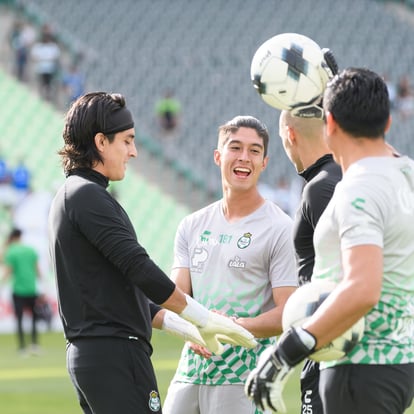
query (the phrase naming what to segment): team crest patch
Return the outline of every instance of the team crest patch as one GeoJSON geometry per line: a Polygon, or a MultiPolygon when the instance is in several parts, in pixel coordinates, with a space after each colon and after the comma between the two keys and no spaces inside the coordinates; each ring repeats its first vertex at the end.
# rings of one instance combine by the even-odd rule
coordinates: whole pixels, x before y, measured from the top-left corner
{"type": "Polygon", "coordinates": [[[245,233],[240,237],[237,242],[237,245],[240,249],[244,249],[250,245],[251,241],[252,234],[249,232],[245,233]]]}
{"type": "Polygon", "coordinates": [[[154,412],[158,412],[160,410],[161,406],[161,404],[158,392],[154,390],[150,392],[149,404],[149,408],[154,412]]]}

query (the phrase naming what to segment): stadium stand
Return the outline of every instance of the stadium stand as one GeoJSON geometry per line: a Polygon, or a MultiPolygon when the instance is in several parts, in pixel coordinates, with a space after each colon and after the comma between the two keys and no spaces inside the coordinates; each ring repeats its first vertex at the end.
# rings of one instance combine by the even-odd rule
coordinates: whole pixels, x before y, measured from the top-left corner
{"type": "MultiPolygon", "coordinates": [[[[237,0],[212,0],[207,2],[188,0],[121,0],[114,5],[113,0],[73,0],[66,2],[51,0],[17,0],[9,2],[38,24],[47,23],[52,25],[60,40],[71,52],[85,55],[85,67],[90,90],[118,91],[125,94],[135,116],[142,143],[155,157],[165,159],[165,168],[171,168],[200,188],[216,196],[220,194],[219,174],[212,161],[212,154],[216,144],[217,126],[238,114],[251,114],[261,119],[267,124],[274,139],[270,149],[271,162],[262,179],[272,185],[281,176],[293,177],[295,174],[282,149],[278,137],[277,117],[279,113],[262,102],[251,85],[249,72],[251,59],[258,46],[270,37],[281,32],[297,32],[310,36],[322,46],[331,48],[337,57],[340,66],[367,66],[380,73],[386,73],[395,83],[402,74],[411,74],[414,51],[410,46],[414,37],[414,25],[395,11],[392,2],[368,0],[315,0],[300,3],[300,7],[292,7],[291,2],[272,0],[249,1],[237,0]],[[183,108],[181,134],[172,142],[166,143],[157,136],[153,111],[154,102],[167,87],[173,89],[183,108]]],[[[412,155],[411,132],[414,125],[413,118],[402,121],[396,117],[387,139],[402,152],[412,155]]],[[[405,15],[410,13],[405,7],[405,15]]]]}
{"type": "MultiPolygon", "coordinates": [[[[38,96],[4,72],[0,70],[0,100],[7,103],[0,112],[0,138],[2,154],[10,164],[15,164],[19,159],[23,159],[28,168],[33,172],[33,178],[32,187],[33,191],[47,191],[54,193],[58,185],[62,183],[64,178],[57,154],[58,149],[62,146],[62,135],[63,120],[62,113],[40,99],[38,96]]],[[[126,179],[119,183],[113,183],[111,189],[115,191],[125,209],[127,210],[136,229],[139,239],[159,266],[168,272],[171,266],[174,234],[179,221],[184,215],[188,214],[188,208],[178,203],[172,198],[161,192],[159,188],[150,184],[131,167],[127,173],[126,179]]],[[[12,215],[10,211],[0,206],[0,235],[7,234],[11,225],[12,215]]]]}
{"type": "MultiPolygon", "coordinates": [[[[220,190],[219,176],[212,162],[212,152],[215,147],[217,126],[237,114],[248,113],[263,119],[270,129],[272,136],[277,137],[277,112],[261,102],[250,84],[249,68],[251,59],[257,47],[269,37],[282,32],[298,32],[308,35],[320,44],[331,48],[337,56],[340,66],[367,66],[381,73],[387,73],[394,79],[405,73],[411,73],[414,51],[409,45],[414,37],[413,26],[392,13],[387,3],[370,0],[314,0],[310,2],[301,2],[300,7],[292,7],[290,2],[271,0],[252,1],[232,0],[214,0],[207,2],[187,0],[140,0],[122,0],[114,7],[112,0],[73,0],[69,2],[17,0],[16,4],[37,21],[52,24],[63,42],[77,52],[82,51],[86,57],[87,76],[91,81],[90,88],[119,91],[126,95],[138,120],[140,134],[147,137],[146,141],[158,156],[164,155],[176,161],[172,167],[178,168],[190,179],[217,195],[220,190]],[[157,139],[152,111],[153,103],[165,88],[172,88],[183,105],[183,130],[177,140],[167,148],[163,143],[149,144],[157,139]]],[[[278,176],[294,174],[276,138],[270,153],[273,160],[263,178],[274,184],[278,176]]],[[[397,119],[390,133],[390,140],[404,152],[412,152],[408,136],[412,126],[412,120],[400,125],[397,119]]]]}

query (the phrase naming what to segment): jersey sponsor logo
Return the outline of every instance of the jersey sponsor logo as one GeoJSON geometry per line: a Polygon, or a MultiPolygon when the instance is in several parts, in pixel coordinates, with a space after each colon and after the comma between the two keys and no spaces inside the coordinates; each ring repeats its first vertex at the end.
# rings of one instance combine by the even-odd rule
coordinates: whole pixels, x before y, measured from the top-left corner
{"type": "Polygon", "coordinates": [[[209,255],[207,250],[203,248],[195,248],[192,255],[191,260],[191,271],[194,272],[202,272],[205,263],[209,255]]]}
{"type": "Polygon", "coordinates": [[[245,249],[246,248],[250,245],[251,241],[252,234],[249,232],[245,233],[240,237],[237,242],[237,246],[241,249],[245,249]]]}
{"type": "Polygon", "coordinates": [[[214,246],[221,244],[230,244],[232,239],[232,235],[226,234],[220,234],[219,233],[218,238],[210,236],[212,235],[211,231],[207,230],[204,230],[202,234],[200,236],[200,243],[202,244],[206,244],[214,246]]]}
{"type": "Polygon", "coordinates": [[[149,395],[149,406],[150,410],[154,412],[158,412],[160,410],[161,406],[159,395],[157,391],[153,390],[152,390],[149,395]]]}
{"type": "Polygon", "coordinates": [[[237,256],[236,257],[228,261],[228,267],[233,268],[240,268],[244,269],[246,266],[246,262],[241,260],[241,258],[237,256]]]}
{"type": "Polygon", "coordinates": [[[208,230],[205,230],[200,236],[200,241],[203,243],[207,243],[209,241],[209,237],[211,234],[212,233],[208,230]]]}
{"type": "Polygon", "coordinates": [[[365,199],[358,197],[351,202],[351,205],[355,208],[359,210],[364,210],[363,205],[366,201],[365,199]]]}

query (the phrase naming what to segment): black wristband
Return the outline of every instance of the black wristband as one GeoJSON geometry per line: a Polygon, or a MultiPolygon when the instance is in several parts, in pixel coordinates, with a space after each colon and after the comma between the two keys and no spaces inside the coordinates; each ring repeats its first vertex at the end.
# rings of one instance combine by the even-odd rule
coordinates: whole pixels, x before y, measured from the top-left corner
{"type": "Polygon", "coordinates": [[[314,347],[310,349],[303,343],[294,327],[290,327],[289,330],[284,333],[278,342],[277,347],[277,351],[287,364],[293,367],[309,356],[314,351],[314,347]]]}

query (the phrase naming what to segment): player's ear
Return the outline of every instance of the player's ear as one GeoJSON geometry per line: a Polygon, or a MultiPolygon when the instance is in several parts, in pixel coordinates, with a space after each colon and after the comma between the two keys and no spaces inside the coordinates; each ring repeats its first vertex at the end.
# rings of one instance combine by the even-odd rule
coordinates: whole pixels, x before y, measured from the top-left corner
{"type": "Polygon", "coordinates": [[[216,165],[220,166],[221,162],[221,154],[219,150],[217,149],[215,149],[214,152],[214,161],[216,165]]]}
{"type": "Polygon", "coordinates": [[[94,138],[95,144],[96,147],[98,151],[102,151],[104,148],[105,143],[106,139],[105,135],[102,133],[100,132],[96,134],[94,138]]]}
{"type": "Polygon", "coordinates": [[[262,166],[262,170],[263,172],[266,168],[268,164],[269,157],[267,155],[266,157],[264,157],[262,166]]]}
{"type": "Polygon", "coordinates": [[[334,132],[337,126],[337,124],[331,112],[326,112],[325,116],[326,118],[326,130],[325,128],[326,134],[327,136],[331,136],[334,132]]]}
{"type": "Polygon", "coordinates": [[[287,139],[291,147],[296,141],[296,136],[294,128],[293,128],[290,126],[287,125],[285,126],[287,134],[287,139]]]}

